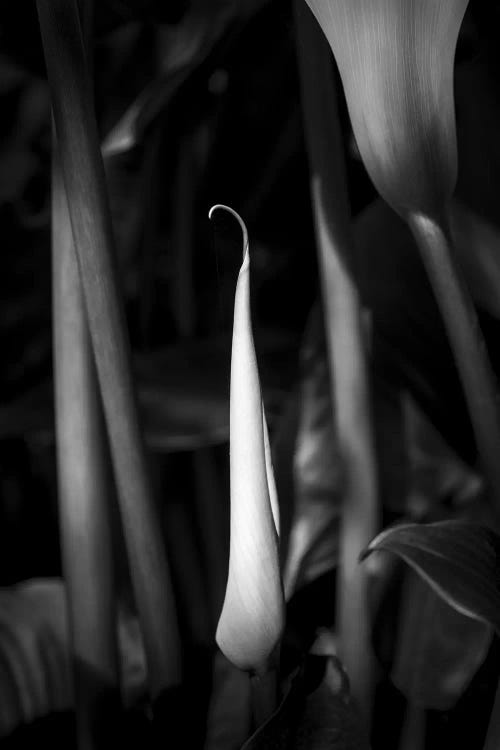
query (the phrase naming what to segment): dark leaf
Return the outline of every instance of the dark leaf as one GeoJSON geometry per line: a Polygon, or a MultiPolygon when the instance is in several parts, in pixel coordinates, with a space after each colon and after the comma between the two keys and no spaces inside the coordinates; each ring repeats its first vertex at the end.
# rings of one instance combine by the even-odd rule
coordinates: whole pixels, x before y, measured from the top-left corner
{"type": "Polygon", "coordinates": [[[473,469],[463,462],[449,446],[409,395],[404,400],[405,419],[408,448],[410,491],[406,511],[410,513],[408,520],[431,522],[450,518],[450,506],[461,513],[479,505],[484,487],[481,477],[473,469]]]}
{"type": "Polygon", "coordinates": [[[444,521],[426,525],[411,524],[392,527],[378,535],[362,554],[362,560],[373,552],[383,550],[397,554],[421,575],[446,602],[463,614],[493,626],[500,632],[500,536],[485,526],[462,521],[444,521]]]}
{"type": "Polygon", "coordinates": [[[277,711],[245,744],[242,750],[330,750],[368,750],[368,741],[362,728],[360,720],[350,700],[348,690],[346,677],[339,662],[332,656],[324,656],[308,655],[304,669],[294,675],[287,693],[277,711]]]}
{"type": "MultiPolygon", "coordinates": [[[[138,388],[138,398],[148,445],[155,450],[169,452],[192,450],[226,442],[229,437],[229,398],[230,342],[222,337],[177,345],[134,359],[138,388]]],[[[51,441],[53,436],[53,411],[52,384],[45,382],[10,403],[0,406],[0,437],[31,434],[42,442],[51,441]]],[[[261,339],[259,353],[263,386],[263,395],[270,424],[280,408],[293,371],[290,361],[290,340],[279,342],[272,336],[261,339]]]]}
{"type": "Polygon", "coordinates": [[[296,590],[336,566],[338,551],[338,527],[341,498],[341,473],[336,434],[334,429],[328,370],[320,310],[316,307],[310,321],[301,353],[302,366],[297,434],[293,459],[294,507],[284,575],[285,592],[288,599],[296,590]]]}
{"type": "Polygon", "coordinates": [[[451,709],[456,703],[469,684],[477,670],[485,658],[491,643],[493,632],[491,627],[458,612],[447,604],[413,571],[407,569],[400,615],[396,651],[391,677],[395,685],[412,703],[428,709],[444,711],[451,709]]]}
{"type": "Polygon", "coordinates": [[[169,105],[173,97],[193,72],[203,64],[223,37],[236,26],[243,25],[264,5],[265,0],[247,0],[237,5],[226,0],[218,0],[212,3],[205,0],[194,0],[189,11],[177,26],[165,29],[162,36],[163,48],[160,74],[144,88],[108,134],[103,144],[103,152],[106,157],[122,153],[134,147],[142,138],[146,130],[151,124],[169,105]]]}

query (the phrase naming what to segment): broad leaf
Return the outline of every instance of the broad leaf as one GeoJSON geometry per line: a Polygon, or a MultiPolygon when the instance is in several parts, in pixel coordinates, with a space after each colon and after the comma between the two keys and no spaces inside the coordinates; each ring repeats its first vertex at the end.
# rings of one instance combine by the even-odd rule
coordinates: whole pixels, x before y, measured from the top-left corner
{"type": "Polygon", "coordinates": [[[500,537],[493,531],[485,526],[462,521],[445,521],[427,525],[409,524],[390,528],[377,536],[362,554],[362,559],[375,551],[385,550],[398,555],[417,571],[446,602],[463,614],[493,626],[500,632],[500,537]]]}
{"type": "MultiPolygon", "coordinates": [[[[14,586],[0,589],[0,739],[22,724],[27,724],[50,714],[71,709],[73,705],[73,695],[64,586],[59,579],[33,579],[14,586]]],[[[146,674],[145,659],[137,618],[121,609],[119,613],[118,636],[125,704],[130,705],[144,695],[146,674]]]]}
{"type": "Polygon", "coordinates": [[[342,482],[338,442],[334,427],[325,346],[319,308],[315,308],[315,312],[312,316],[301,352],[302,366],[302,376],[300,385],[299,418],[295,449],[293,458],[294,500],[293,516],[284,574],[284,586],[287,599],[299,588],[336,566],[338,554],[338,529],[341,500],[341,486],[342,482]]]}
{"type": "Polygon", "coordinates": [[[399,618],[396,650],[391,677],[397,688],[414,704],[430,709],[445,711],[453,708],[486,657],[493,635],[493,629],[483,623],[465,616],[451,607],[412,570],[407,569],[399,618]]]}

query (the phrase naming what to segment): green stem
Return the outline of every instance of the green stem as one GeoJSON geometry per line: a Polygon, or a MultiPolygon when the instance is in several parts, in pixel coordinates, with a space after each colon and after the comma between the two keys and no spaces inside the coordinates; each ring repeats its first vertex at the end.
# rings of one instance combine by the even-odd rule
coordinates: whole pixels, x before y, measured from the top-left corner
{"type": "Polygon", "coordinates": [[[152,696],[181,681],[181,655],[176,609],[170,575],[152,497],[131,374],[130,353],[123,310],[120,301],[111,223],[90,84],[75,0],[37,0],[37,4],[62,168],[92,341],[108,431],[134,591],[144,638],[152,696]]]}
{"type": "Polygon", "coordinates": [[[373,695],[373,657],[371,648],[366,569],[358,564],[359,553],[376,533],[378,509],[376,464],[374,454],[370,395],[365,357],[362,314],[358,295],[345,263],[353,254],[346,182],[331,52],[318,24],[302,0],[295,1],[300,79],[307,151],[309,156],[312,195],[330,374],[331,397],[344,476],[343,503],[339,543],[339,564],[337,576],[337,616],[340,654],[349,675],[353,694],[369,726],[373,695]]]}
{"type": "Polygon", "coordinates": [[[446,222],[414,213],[408,217],[408,223],[421,252],[448,334],[467,403],[482,466],[496,508],[500,510],[500,429],[495,381],[473,303],[453,256],[452,244],[446,222]]]}

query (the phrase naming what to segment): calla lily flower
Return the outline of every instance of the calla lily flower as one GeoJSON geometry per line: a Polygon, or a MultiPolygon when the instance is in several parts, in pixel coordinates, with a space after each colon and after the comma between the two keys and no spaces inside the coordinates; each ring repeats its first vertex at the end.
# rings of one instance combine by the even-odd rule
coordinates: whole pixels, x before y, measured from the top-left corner
{"type": "Polygon", "coordinates": [[[455,123],[453,92],[453,68],[456,43],[468,0],[306,0],[331,45],[341,75],[353,130],[362,159],[377,189],[387,202],[401,214],[418,213],[430,216],[440,214],[455,185],[457,166],[455,123]]]}
{"type": "Polygon", "coordinates": [[[250,262],[247,229],[238,214],[226,206],[218,205],[211,209],[209,217],[217,207],[229,211],[239,222],[243,232],[243,260],[236,286],[232,347],[230,399],[230,493],[231,501],[229,570],[225,598],[216,633],[216,640],[221,650],[230,661],[242,670],[262,676],[269,668],[284,627],[284,601],[279,562],[279,514],[264,411],[251,325],[249,276],[250,262]]]}

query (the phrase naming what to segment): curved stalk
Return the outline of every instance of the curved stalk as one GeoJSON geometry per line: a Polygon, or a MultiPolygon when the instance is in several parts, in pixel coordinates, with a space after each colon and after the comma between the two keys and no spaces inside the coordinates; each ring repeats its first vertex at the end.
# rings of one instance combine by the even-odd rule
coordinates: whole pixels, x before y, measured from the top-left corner
{"type": "Polygon", "coordinates": [[[120,302],[111,223],[91,91],[75,0],[37,0],[37,4],[62,168],[89,325],[108,431],[134,591],[144,637],[151,692],[155,698],[165,689],[181,682],[180,640],[175,603],[169,570],[153,502],[133,387],[129,347],[123,310],[120,302]]]}

